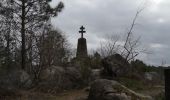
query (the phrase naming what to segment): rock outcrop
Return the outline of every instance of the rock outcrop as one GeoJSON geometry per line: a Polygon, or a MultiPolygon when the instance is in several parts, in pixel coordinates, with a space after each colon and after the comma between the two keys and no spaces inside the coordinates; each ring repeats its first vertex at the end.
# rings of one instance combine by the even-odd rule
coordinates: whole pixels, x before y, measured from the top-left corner
{"type": "Polygon", "coordinates": [[[80,72],[79,70],[74,67],[69,67],[65,68],[60,66],[52,66],[52,67],[44,69],[41,73],[40,75],[40,79],[41,81],[39,82],[39,86],[38,86],[41,91],[47,92],[54,93],[61,90],[70,89],[78,87],[78,85],[77,85],[82,79],[80,72]]]}
{"type": "Polygon", "coordinates": [[[98,79],[100,80],[95,80],[92,84],[90,90],[88,98],[88,100],[151,100],[153,99],[149,96],[145,96],[141,94],[139,94],[131,90],[117,82],[112,80],[102,79],[98,79]]]}
{"type": "Polygon", "coordinates": [[[108,76],[113,79],[116,77],[123,76],[127,74],[128,72],[129,74],[130,69],[130,65],[121,55],[117,54],[110,56],[103,59],[102,60],[102,65],[104,69],[104,73],[107,77],[108,76]]]}
{"type": "Polygon", "coordinates": [[[161,81],[161,75],[159,73],[155,72],[145,72],[144,77],[144,78],[150,82],[150,83],[159,84],[161,81]]]}
{"type": "Polygon", "coordinates": [[[0,83],[2,87],[6,87],[7,90],[9,87],[9,89],[16,88],[14,89],[19,88],[30,88],[32,84],[32,79],[29,74],[25,71],[21,70],[14,70],[12,71],[11,71],[7,73],[5,74],[7,75],[2,75],[0,78],[0,83]]]}

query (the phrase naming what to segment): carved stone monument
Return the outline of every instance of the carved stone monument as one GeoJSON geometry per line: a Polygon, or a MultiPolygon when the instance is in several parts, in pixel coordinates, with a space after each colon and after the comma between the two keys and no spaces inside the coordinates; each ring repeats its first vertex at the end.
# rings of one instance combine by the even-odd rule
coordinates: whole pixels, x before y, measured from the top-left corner
{"type": "Polygon", "coordinates": [[[78,39],[77,52],[76,57],[79,58],[83,58],[87,57],[87,47],[86,40],[83,36],[84,33],[86,33],[85,28],[82,26],[81,25],[79,33],[81,33],[81,38],[78,39]]]}

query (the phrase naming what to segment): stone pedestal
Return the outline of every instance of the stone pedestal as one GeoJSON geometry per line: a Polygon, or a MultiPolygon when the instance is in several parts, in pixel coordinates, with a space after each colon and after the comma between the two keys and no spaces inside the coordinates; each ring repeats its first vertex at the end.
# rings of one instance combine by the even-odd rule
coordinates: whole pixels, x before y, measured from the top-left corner
{"type": "Polygon", "coordinates": [[[166,68],[164,71],[165,77],[165,94],[166,100],[170,100],[170,68],[166,68]]]}
{"type": "Polygon", "coordinates": [[[87,57],[87,48],[86,39],[84,38],[80,38],[78,39],[77,52],[76,57],[79,58],[83,58],[87,57]]]}

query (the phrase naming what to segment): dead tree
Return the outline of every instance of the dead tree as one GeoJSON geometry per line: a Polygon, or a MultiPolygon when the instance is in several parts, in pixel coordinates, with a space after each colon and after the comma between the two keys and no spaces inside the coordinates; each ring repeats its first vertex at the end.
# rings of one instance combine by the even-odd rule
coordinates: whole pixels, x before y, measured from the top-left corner
{"type": "Polygon", "coordinates": [[[107,38],[107,41],[103,42],[101,42],[99,51],[100,55],[104,58],[110,56],[111,56],[119,52],[120,48],[120,45],[118,44],[119,40],[119,36],[117,35],[113,35],[115,36],[111,36],[107,38]]]}
{"type": "Polygon", "coordinates": [[[137,49],[139,45],[139,43],[140,37],[136,39],[133,38],[133,32],[132,32],[134,28],[135,24],[136,26],[136,21],[139,15],[143,10],[144,8],[140,9],[136,12],[136,13],[131,25],[129,31],[128,30],[124,45],[123,46],[124,49],[123,50],[121,53],[122,56],[125,57],[126,61],[128,61],[128,62],[134,59],[139,55],[140,51],[138,50],[137,49]]]}

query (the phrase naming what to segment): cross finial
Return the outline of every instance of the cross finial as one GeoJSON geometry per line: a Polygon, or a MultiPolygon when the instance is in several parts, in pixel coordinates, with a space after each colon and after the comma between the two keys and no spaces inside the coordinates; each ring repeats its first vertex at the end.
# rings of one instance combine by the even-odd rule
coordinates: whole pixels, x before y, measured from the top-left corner
{"type": "Polygon", "coordinates": [[[86,27],[82,26],[81,25],[79,33],[81,33],[81,38],[83,38],[83,34],[87,32],[84,30],[85,28],[86,27]]]}

